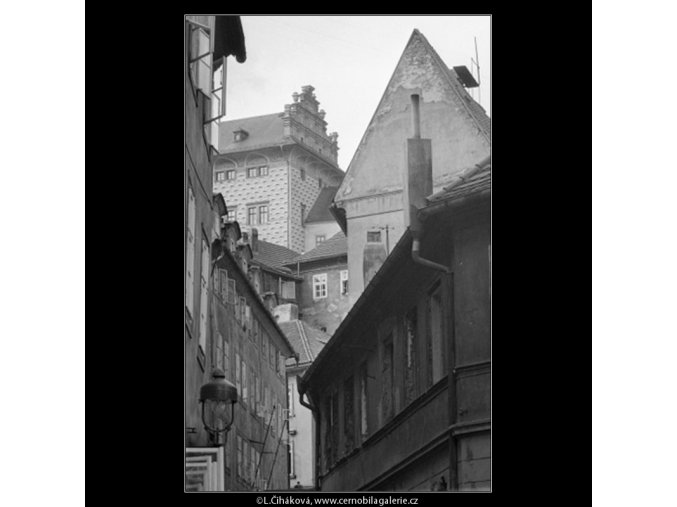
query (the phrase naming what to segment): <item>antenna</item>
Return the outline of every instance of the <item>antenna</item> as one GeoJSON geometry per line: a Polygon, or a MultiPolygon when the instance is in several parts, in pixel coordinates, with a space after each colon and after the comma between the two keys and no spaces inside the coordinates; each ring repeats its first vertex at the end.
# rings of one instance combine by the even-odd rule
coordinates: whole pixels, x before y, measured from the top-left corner
{"type": "Polygon", "coordinates": [[[475,57],[474,61],[471,57],[471,64],[472,62],[476,66],[477,72],[478,94],[478,101],[481,106],[481,88],[478,86],[481,85],[479,60],[477,45],[477,39],[475,35],[474,39],[475,51],[475,57]]]}

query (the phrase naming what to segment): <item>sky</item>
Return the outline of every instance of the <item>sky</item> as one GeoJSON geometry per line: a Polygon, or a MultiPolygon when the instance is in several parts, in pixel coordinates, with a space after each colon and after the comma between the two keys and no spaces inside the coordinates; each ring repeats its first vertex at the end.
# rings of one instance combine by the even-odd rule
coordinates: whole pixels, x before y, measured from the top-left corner
{"type": "MultiPolygon", "coordinates": [[[[282,112],[285,104],[292,103],[292,94],[305,85],[313,85],[320,108],[326,110],[327,132],[338,132],[339,167],[345,171],[371,119],[410,37],[415,27],[423,34],[448,67],[464,65],[471,69],[471,58],[475,58],[474,38],[477,38],[481,84],[481,104],[490,116],[491,42],[490,16],[241,16],[248,59],[241,65],[229,56],[227,74],[226,120],[282,112]]],[[[478,100],[476,88],[473,96],[478,100]]]]}

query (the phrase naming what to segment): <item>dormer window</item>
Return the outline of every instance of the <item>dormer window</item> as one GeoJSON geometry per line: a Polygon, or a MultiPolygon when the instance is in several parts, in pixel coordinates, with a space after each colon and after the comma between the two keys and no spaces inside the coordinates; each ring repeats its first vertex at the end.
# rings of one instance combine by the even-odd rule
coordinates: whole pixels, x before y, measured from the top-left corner
{"type": "Polygon", "coordinates": [[[249,133],[243,129],[239,129],[235,131],[234,132],[234,140],[235,142],[239,142],[244,140],[248,137],[249,133]]]}

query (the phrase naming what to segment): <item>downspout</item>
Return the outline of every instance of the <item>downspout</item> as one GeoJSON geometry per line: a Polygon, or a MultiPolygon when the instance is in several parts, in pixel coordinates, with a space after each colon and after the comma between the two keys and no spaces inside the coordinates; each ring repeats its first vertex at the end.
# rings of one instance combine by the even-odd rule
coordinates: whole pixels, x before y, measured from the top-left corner
{"type": "Polygon", "coordinates": [[[432,192],[432,148],[430,139],[421,139],[420,128],[420,117],[419,94],[411,94],[413,137],[407,140],[407,168],[405,174],[405,225],[408,225],[413,237],[412,248],[412,260],[416,263],[448,274],[452,271],[446,266],[424,258],[420,256],[420,239],[423,232],[423,224],[417,215],[418,211],[426,205],[426,196],[432,192]]]}
{"type": "Polygon", "coordinates": [[[458,490],[457,449],[455,438],[451,431],[456,422],[456,406],[457,400],[455,372],[455,341],[453,315],[453,273],[450,267],[421,257],[420,251],[424,225],[418,212],[428,205],[426,197],[432,193],[432,148],[430,139],[421,139],[420,130],[420,121],[419,94],[411,94],[413,138],[407,139],[407,165],[404,176],[405,181],[404,192],[404,217],[405,225],[409,227],[413,237],[411,256],[413,261],[417,264],[443,272],[442,276],[446,307],[452,309],[447,320],[449,343],[449,356],[447,377],[449,397],[449,482],[451,491],[458,490]]]}
{"type": "Polygon", "coordinates": [[[320,473],[320,467],[321,423],[319,408],[314,406],[314,404],[304,402],[304,395],[306,391],[306,387],[302,382],[301,377],[297,375],[297,389],[299,393],[299,401],[301,405],[311,410],[316,422],[315,431],[315,475],[314,486],[316,491],[320,491],[320,485],[319,481],[320,473]]]}

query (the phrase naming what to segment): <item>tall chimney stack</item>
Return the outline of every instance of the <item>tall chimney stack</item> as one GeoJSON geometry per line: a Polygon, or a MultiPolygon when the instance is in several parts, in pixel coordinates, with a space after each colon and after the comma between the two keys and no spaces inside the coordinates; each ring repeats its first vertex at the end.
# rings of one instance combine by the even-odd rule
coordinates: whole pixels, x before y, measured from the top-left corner
{"type": "Polygon", "coordinates": [[[415,237],[419,236],[422,230],[422,225],[417,215],[418,210],[427,205],[426,197],[432,193],[432,151],[430,139],[420,139],[420,119],[419,94],[411,94],[411,101],[413,138],[408,138],[406,150],[407,164],[404,176],[404,219],[405,227],[409,227],[415,237]]]}

